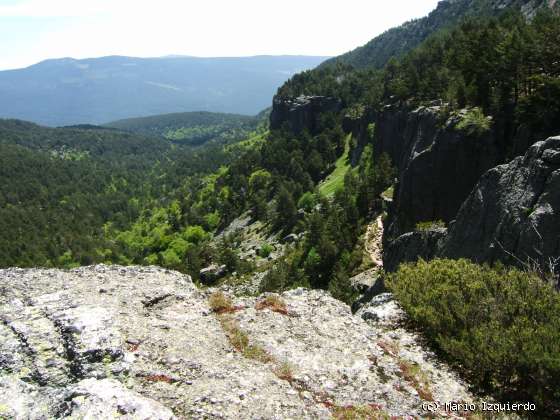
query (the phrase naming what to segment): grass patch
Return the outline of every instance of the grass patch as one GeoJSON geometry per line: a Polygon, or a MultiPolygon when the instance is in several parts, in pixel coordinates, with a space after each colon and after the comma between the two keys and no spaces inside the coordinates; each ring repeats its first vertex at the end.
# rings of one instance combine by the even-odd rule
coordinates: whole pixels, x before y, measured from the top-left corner
{"type": "Polygon", "coordinates": [[[399,355],[399,351],[400,351],[398,343],[394,341],[388,340],[380,340],[376,343],[380,348],[384,350],[384,352],[393,357],[398,357],[399,355]]]}
{"type": "Polygon", "coordinates": [[[172,383],[176,382],[176,380],[167,375],[163,374],[150,374],[145,377],[146,380],[150,382],[160,382],[172,384],[172,383]]]}
{"type": "Polygon", "coordinates": [[[335,192],[339,189],[343,187],[344,183],[344,178],[347,172],[350,169],[349,156],[351,133],[346,138],[344,151],[341,157],[336,161],[334,170],[319,187],[319,191],[322,195],[327,196],[333,196],[335,192]]]}
{"type": "Polygon", "coordinates": [[[226,296],[223,292],[219,291],[210,295],[208,302],[211,310],[217,313],[221,313],[232,312],[234,308],[233,302],[230,297],[226,296]]]}
{"type": "Polygon", "coordinates": [[[446,223],[441,220],[435,220],[437,221],[432,221],[418,222],[415,227],[416,232],[417,231],[427,231],[436,229],[440,228],[444,228],[446,227],[446,223]]]}
{"type": "Polygon", "coordinates": [[[270,309],[271,311],[279,313],[283,315],[288,315],[287,307],[285,303],[281,297],[277,295],[270,295],[257,302],[255,308],[258,310],[270,309]]]}
{"type": "Polygon", "coordinates": [[[430,389],[430,383],[426,374],[420,367],[419,365],[400,359],[399,362],[399,367],[405,380],[410,383],[413,388],[417,391],[419,396],[424,400],[429,401],[433,401],[434,399],[430,389]]]}
{"type": "Polygon", "coordinates": [[[341,407],[337,406],[331,407],[333,418],[337,420],[366,420],[391,419],[390,415],[385,412],[378,404],[369,404],[371,405],[353,406],[352,405],[341,407]]]}
{"type": "Polygon", "coordinates": [[[263,363],[273,362],[274,358],[261,346],[257,344],[251,344],[248,334],[240,328],[238,323],[230,316],[222,314],[219,317],[220,322],[225,333],[232,347],[246,358],[259,361],[263,363]]]}
{"type": "Polygon", "coordinates": [[[275,375],[280,379],[285,380],[291,383],[294,379],[294,369],[292,365],[288,362],[283,362],[276,367],[274,371],[275,375]]]}

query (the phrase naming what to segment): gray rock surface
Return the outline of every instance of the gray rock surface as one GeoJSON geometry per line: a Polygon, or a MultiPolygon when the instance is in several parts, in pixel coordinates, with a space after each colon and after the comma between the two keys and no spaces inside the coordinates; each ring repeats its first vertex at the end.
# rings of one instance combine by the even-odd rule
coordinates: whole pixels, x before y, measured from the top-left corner
{"type": "Polygon", "coordinates": [[[199,274],[201,282],[205,284],[211,284],[215,282],[226,275],[227,271],[226,265],[221,265],[213,264],[200,270],[199,274]]]}
{"type": "Polygon", "coordinates": [[[277,129],[287,122],[288,127],[294,132],[298,133],[306,129],[311,133],[315,133],[318,122],[318,118],[321,113],[330,112],[338,112],[341,108],[341,104],[339,100],[335,98],[322,96],[301,96],[289,99],[274,97],[272,111],[270,117],[270,128],[277,129]]]}
{"type": "Polygon", "coordinates": [[[440,242],[446,235],[448,229],[442,228],[413,231],[402,235],[396,239],[387,243],[383,251],[384,267],[387,272],[392,272],[396,270],[401,263],[415,262],[420,258],[427,260],[433,259],[436,255],[440,242]]]}
{"type": "MultiPolygon", "coordinates": [[[[92,266],[71,270],[4,269],[0,274],[0,417],[19,419],[71,418],[100,419],[108,418],[149,419],[192,418],[313,419],[330,418],[336,407],[375,404],[384,413],[395,415],[422,415],[422,398],[412,383],[399,373],[403,362],[420,363],[435,399],[472,400],[464,384],[444,367],[434,363],[414,336],[403,336],[393,327],[386,328],[352,315],[348,307],[324,292],[300,289],[285,293],[282,297],[287,307],[287,315],[257,307],[261,297],[236,298],[231,316],[254,344],[263,347],[275,360],[293,365],[293,378],[289,380],[278,375],[276,363],[253,360],[236,351],[226,336],[220,316],[210,310],[208,298],[212,290],[199,291],[188,276],[155,267],[92,266]],[[394,355],[387,345],[398,350],[394,355]]],[[[386,307],[385,312],[391,313],[394,308],[386,307]]]]}
{"type": "Polygon", "coordinates": [[[462,114],[449,116],[441,106],[423,107],[413,110],[404,107],[388,106],[378,114],[374,142],[374,152],[378,154],[387,153],[398,170],[398,181],[386,228],[386,237],[391,240],[413,230],[418,222],[442,220],[447,223],[454,218],[458,210],[482,174],[502,161],[504,157],[496,143],[492,130],[481,134],[470,134],[456,128],[462,114]]]}
{"type": "Polygon", "coordinates": [[[545,263],[550,258],[560,256],[560,137],[554,137],[532,145],[523,158],[519,157],[507,164],[496,167],[486,173],[480,180],[459,211],[455,222],[449,230],[448,236],[442,243],[438,255],[452,258],[465,257],[480,262],[492,262],[498,260],[515,264],[517,258],[525,262],[528,258],[545,263]]]}

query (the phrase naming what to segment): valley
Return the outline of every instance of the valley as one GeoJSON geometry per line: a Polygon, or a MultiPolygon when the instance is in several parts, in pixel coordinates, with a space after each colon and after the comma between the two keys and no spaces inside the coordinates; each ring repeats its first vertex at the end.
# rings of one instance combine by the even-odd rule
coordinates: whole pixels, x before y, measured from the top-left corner
{"type": "MultiPolygon", "coordinates": [[[[0,119],[0,419],[85,418],[233,419],[556,418],[560,415],[560,7],[556,1],[442,0],[431,14],[388,31],[352,52],[311,65],[305,57],[283,59],[302,66],[272,94],[260,85],[260,78],[227,73],[252,85],[224,99],[223,108],[177,106],[150,93],[150,97],[171,107],[152,113],[137,110],[126,101],[142,103],[131,94],[113,111],[86,118],[52,108],[52,114],[32,120],[69,126],[52,128],[14,119],[0,119]],[[269,96],[265,105],[246,111],[254,90],[269,96]],[[510,406],[504,414],[484,410],[500,404],[510,406]]],[[[248,59],[246,68],[265,70],[284,61],[265,57],[248,59]]],[[[76,62],[39,63],[58,77],[76,62]]],[[[159,79],[149,88],[168,89],[175,82],[159,79]]],[[[136,59],[114,57],[111,65],[136,59]]],[[[73,105],[81,113],[87,106],[73,105]]]]}

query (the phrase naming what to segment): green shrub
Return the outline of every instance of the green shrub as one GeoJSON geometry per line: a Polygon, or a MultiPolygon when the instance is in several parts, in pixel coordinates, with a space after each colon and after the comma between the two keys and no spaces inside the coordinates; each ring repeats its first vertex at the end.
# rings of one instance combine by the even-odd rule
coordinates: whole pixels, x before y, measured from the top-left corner
{"type": "Polygon", "coordinates": [[[418,222],[415,227],[415,230],[422,231],[426,231],[439,228],[444,228],[446,227],[445,223],[441,220],[435,220],[437,221],[432,221],[418,222]]]}
{"type": "Polygon", "coordinates": [[[532,400],[541,412],[555,413],[560,409],[560,295],[535,275],[511,268],[479,266],[466,260],[435,260],[428,262],[420,260],[417,264],[402,264],[397,273],[389,276],[387,284],[412,319],[447,357],[464,369],[471,382],[486,390],[496,392],[500,397],[532,400]]]}
{"type": "Polygon", "coordinates": [[[263,258],[267,258],[272,253],[273,249],[274,249],[272,245],[265,243],[260,248],[258,252],[258,255],[263,258]]]}
{"type": "Polygon", "coordinates": [[[465,132],[470,135],[481,135],[490,130],[491,126],[491,119],[485,116],[483,112],[480,108],[476,107],[467,111],[467,113],[463,116],[461,120],[457,125],[457,129],[465,132]]]}

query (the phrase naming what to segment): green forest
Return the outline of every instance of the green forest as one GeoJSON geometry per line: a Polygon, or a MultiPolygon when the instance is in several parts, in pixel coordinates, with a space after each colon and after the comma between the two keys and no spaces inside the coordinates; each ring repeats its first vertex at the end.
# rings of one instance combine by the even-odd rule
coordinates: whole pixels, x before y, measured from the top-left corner
{"type": "Polygon", "coordinates": [[[265,115],[266,111],[254,117],[242,115],[213,113],[209,112],[192,112],[167,114],[148,117],[121,120],[108,123],[103,126],[148,136],[158,136],[184,144],[196,146],[210,141],[219,142],[234,142],[244,138],[247,132],[256,130],[265,115]]]}

